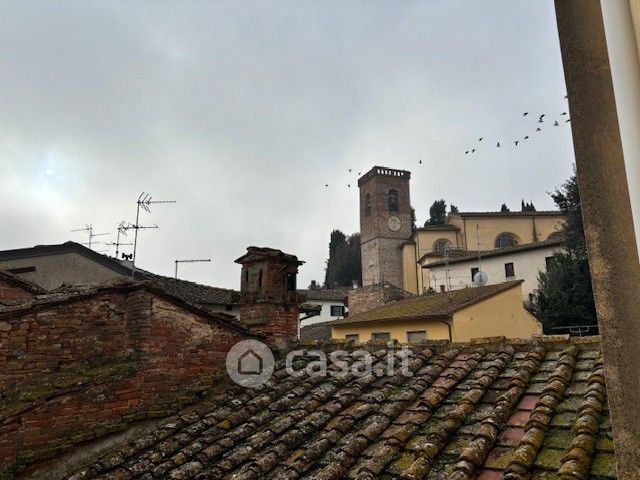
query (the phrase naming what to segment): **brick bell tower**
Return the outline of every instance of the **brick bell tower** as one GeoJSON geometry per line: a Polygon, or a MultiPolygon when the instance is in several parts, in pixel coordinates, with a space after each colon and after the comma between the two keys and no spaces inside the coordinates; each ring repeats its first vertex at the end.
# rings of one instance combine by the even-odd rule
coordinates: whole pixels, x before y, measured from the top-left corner
{"type": "Polygon", "coordinates": [[[242,265],[241,276],[240,315],[240,321],[244,324],[253,332],[265,336],[268,342],[279,348],[285,348],[291,340],[297,336],[299,312],[299,301],[296,283],[297,279],[298,267],[304,263],[294,255],[287,254],[277,249],[257,247],[248,247],[246,254],[234,261],[242,265]]]}
{"type": "Polygon", "coordinates": [[[410,195],[410,171],[375,166],[358,180],[360,195],[360,225],[363,286],[387,282],[401,288],[403,287],[402,244],[410,238],[412,234],[410,195]]]}

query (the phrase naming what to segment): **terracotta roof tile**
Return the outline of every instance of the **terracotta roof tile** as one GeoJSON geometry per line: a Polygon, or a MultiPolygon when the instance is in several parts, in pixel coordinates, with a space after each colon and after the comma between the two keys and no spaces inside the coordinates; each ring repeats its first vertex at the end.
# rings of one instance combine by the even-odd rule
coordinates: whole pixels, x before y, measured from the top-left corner
{"type": "Polygon", "coordinates": [[[380,307],[335,321],[334,325],[346,325],[356,323],[383,320],[394,320],[414,318],[423,318],[427,317],[442,318],[451,316],[453,313],[484,299],[514,287],[522,283],[522,279],[498,284],[456,290],[444,293],[427,294],[393,302],[380,307]]]}
{"type": "MultiPolygon", "coordinates": [[[[607,424],[606,394],[601,363],[597,341],[582,342],[455,344],[428,343],[412,349],[411,377],[400,374],[358,376],[351,372],[342,377],[304,376],[295,378],[282,373],[283,365],[278,363],[274,379],[255,391],[231,386],[227,392],[163,423],[130,443],[118,446],[69,478],[74,479],[111,478],[231,479],[414,479],[537,478],[542,474],[560,478],[615,478],[615,458],[607,424]],[[579,372],[589,372],[584,393],[570,392],[579,372]],[[559,406],[575,409],[569,422],[553,422],[557,417],[567,414],[559,406]],[[540,378],[541,391],[536,400],[529,388],[534,378],[540,378]],[[522,426],[509,426],[509,419],[521,413],[525,419],[522,426]],[[495,391],[498,395],[487,404],[487,393],[495,391]],[[552,363],[553,369],[541,369],[552,363]]],[[[374,353],[378,373],[383,372],[389,350],[367,345],[374,353]]],[[[308,354],[298,360],[298,368],[318,358],[308,354]]],[[[345,358],[351,365],[360,358],[354,350],[345,358]]],[[[401,358],[396,353],[391,363],[397,364],[401,358]]]]}

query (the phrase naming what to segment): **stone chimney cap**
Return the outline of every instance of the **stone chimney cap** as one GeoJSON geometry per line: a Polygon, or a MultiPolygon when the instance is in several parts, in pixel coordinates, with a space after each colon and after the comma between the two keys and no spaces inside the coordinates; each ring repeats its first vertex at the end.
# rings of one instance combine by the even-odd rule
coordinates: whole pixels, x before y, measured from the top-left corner
{"type": "Polygon", "coordinates": [[[280,250],[267,247],[259,247],[251,246],[247,248],[247,253],[235,260],[235,263],[241,264],[268,259],[275,259],[287,263],[295,264],[299,266],[305,263],[305,262],[298,259],[297,256],[291,254],[287,254],[280,250]]]}

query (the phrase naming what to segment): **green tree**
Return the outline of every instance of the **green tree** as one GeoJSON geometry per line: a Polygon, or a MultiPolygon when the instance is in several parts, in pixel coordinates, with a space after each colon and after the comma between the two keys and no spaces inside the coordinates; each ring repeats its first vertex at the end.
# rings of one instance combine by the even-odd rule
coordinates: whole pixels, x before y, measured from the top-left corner
{"type": "Polygon", "coordinates": [[[580,199],[577,178],[574,170],[574,175],[550,195],[558,207],[566,216],[566,220],[561,231],[565,240],[564,251],[555,254],[546,272],[539,273],[539,285],[533,297],[533,306],[540,317],[547,333],[554,333],[553,328],[572,325],[596,325],[597,319],[591,285],[591,279],[583,228],[580,199]]]}
{"type": "Polygon", "coordinates": [[[347,237],[344,233],[339,230],[333,230],[330,236],[329,251],[329,257],[326,264],[324,288],[333,288],[337,286],[351,286],[354,280],[361,284],[362,279],[361,270],[360,234],[356,233],[347,237]]]}
{"type": "Polygon", "coordinates": [[[457,206],[453,205],[454,204],[451,204],[450,209],[450,213],[457,213],[459,212],[457,206]]]}
{"type": "Polygon", "coordinates": [[[430,208],[429,212],[430,218],[425,222],[425,226],[430,225],[441,225],[445,224],[446,216],[446,203],[444,199],[442,199],[434,202],[430,208]]]}
{"type": "Polygon", "coordinates": [[[504,202],[501,207],[501,212],[508,212],[510,211],[506,204],[504,202]]]}

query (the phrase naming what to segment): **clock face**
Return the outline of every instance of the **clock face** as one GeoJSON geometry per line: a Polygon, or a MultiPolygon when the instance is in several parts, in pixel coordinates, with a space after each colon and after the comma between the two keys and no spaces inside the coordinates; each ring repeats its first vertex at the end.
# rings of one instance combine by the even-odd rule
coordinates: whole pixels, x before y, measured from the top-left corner
{"type": "Polygon", "coordinates": [[[395,232],[399,231],[399,228],[400,230],[402,224],[400,219],[396,216],[390,216],[388,220],[388,225],[389,229],[395,232]]]}

